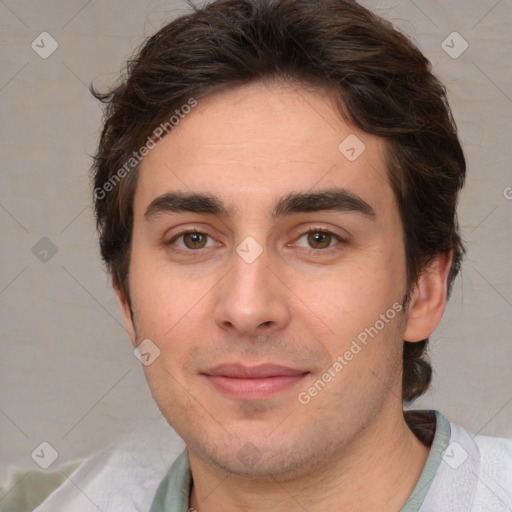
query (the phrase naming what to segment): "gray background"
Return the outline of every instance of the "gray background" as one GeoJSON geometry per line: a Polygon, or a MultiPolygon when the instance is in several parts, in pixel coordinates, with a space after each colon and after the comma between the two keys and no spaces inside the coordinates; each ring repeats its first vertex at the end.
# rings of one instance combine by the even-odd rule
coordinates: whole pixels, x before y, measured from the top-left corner
{"type": "MultiPolygon", "coordinates": [[[[99,258],[91,206],[88,172],[98,135],[102,111],[86,88],[91,81],[103,88],[115,80],[122,65],[140,43],[170,18],[190,10],[186,3],[142,0],[46,0],[0,0],[1,53],[0,66],[1,151],[0,224],[2,234],[0,272],[1,349],[0,364],[0,486],[4,483],[7,464],[37,468],[29,454],[44,440],[59,452],[58,463],[85,456],[122,433],[162,422],[126,335],[116,300],[99,258]],[[31,48],[32,40],[41,43],[40,33],[47,32],[59,43],[56,51],[45,60],[31,48]]],[[[430,341],[435,374],[432,390],[414,406],[438,409],[475,432],[512,437],[512,343],[510,333],[512,310],[512,198],[511,146],[512,120],[512,0],[392,1],[367,1],[361,2],[394,23],[417,43],[433,63],[435,72],[446,84],[469,164],[467,186],[460,201],[460,220],[469,251],[442,324],[430,341]],[[470,45],[457,59],[443,51],[442,42],[456,30],[470,45]]],[[[460,51],[460,41],[452,36],[445,42],[460,51]]]]}

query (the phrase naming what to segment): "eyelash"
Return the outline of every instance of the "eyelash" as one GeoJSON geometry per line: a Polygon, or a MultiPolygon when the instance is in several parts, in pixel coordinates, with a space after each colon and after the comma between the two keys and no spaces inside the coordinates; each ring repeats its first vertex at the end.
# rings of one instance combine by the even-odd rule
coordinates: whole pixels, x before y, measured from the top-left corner
{"type": "MultiPolygon", "coordinates": [[[[298,240],[312,233],[317,233],[325,235],[329,235],[338,241],[336,245],[321,249],[315,248],[302,248],[312,253],[322,252],[327,254],[340,249],[335,247],[346,245],[347,240],[329,230],[322,228],[317,228],[313,227],[303,233],[296,239],[298,240]]],[[[214,239],[207,231],[203,231],[196,229],[189,229],[180,232],[172,237],[169,241],[165,242],[165,246],[170,246],[181,237],[187,234],[191,234],[195,233],[205,235],[211,239],[214,239]]],[[[177,252],[186,253],[190,254],[195,252],[199,253],[203,249],[210,249],[208,248],[191,249],[185,248],[172,249],[177,252]]]]}

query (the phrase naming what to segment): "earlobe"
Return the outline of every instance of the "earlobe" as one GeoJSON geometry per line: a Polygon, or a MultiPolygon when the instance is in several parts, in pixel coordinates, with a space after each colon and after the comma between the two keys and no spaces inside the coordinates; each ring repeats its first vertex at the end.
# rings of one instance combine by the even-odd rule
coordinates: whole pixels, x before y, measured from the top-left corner
{"type": "Polygon", "coordinates": [[[134,347],[136,346],[136,337],[135,330],[132,317],[132,313],[130,304],[126,295],[117,281],[115,277],[112,277],[112,284],[117,296],[118,300],[120,304],[124,322],[127,331],[131,342],[134,347]]]}
{"type": "Polygon", "coordinates": [[[404,334],[404,340],[410,342],[417,342],[428,338],[434,331],[437,327],[441,319],[445,309],[447,298],[447,280],[451,265],[452,259],[452,252],[438,254],[421,274],[412,293],[408,309],[407,322],[404,334]]]}

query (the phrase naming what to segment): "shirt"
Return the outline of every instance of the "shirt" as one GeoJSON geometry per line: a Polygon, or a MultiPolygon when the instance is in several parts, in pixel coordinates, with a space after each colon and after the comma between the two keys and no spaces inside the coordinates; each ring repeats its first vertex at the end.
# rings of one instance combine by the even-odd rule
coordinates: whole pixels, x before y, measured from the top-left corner
{"type": "MultiPolygon", "coordinates": [[[[49,496],[34,512],[54,512],[59,509],[68,512],[139,512],[188,512],[188,500],[191,482],[191,477],[187,453],[183,441],[166,425],[161,433],[152,428],[151,435],[145,432],[131,438],[129,443],[119,444],[88,459],[75,470],[62,485],[49,496]]],[[[459,425],[450,422],[439,413],[435,412],[437,425],[429,456],[417,484],[401,512],[512,512],[512,440],[473,434],[459,425]]],[[[18,512],[13,508],[8,512],[18,512]]]]}

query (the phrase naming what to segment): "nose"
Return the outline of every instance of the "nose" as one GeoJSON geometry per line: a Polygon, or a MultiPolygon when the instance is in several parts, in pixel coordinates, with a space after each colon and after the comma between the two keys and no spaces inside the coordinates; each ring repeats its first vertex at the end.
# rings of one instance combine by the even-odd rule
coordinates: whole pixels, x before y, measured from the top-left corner
{"type": "Polygon", "coordinates": [[[290,298],[291,292],[279,275],[278,265],[273,263],[264,249],[255,261],[249,262],[233,251],[231,270],[219,284],[218,292],[214,309],[214,320],[221,329],[234,331],[232,333],[249,337],[254,337],[260,334],[270,334],[286,327],[290,321],[290,298]]]}

